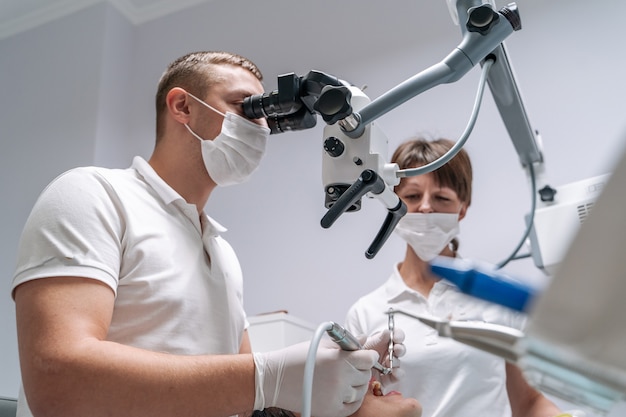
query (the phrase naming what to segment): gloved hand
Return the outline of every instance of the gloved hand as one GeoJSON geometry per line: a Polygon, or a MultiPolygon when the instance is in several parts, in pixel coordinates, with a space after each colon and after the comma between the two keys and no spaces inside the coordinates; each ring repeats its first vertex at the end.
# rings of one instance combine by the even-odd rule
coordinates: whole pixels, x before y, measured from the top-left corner
{"type": "MultiPolygon", "coordinates": [[[[373,373],[375,378],[383,384],[383,386],[396,382],[404,376],[404,371],[400,366],[400,358],[407,352],[404,344],[405,334],[403,330],[395,328],[394,333],[393,366],[391,374],[384,375],[376,371],[373,373]]],[[[363,349],[371,349],[375,351],[379,354],[380,362],[383,366],[388,367],[390,363],[389,358],[389,351],[390,331],[387,329],[377,332],[368,337],[364,342],[362,340],[363,349]]]]}
{"type": "MultiPolygon", "coordinates": [[[[332,341],[323,339],[318,347],[313,378],[312,393],[311,414],[320,417],[328,417],[347,416],[355,412],[360,406],[367,390],[372,372],[371,368],[378,359],[376,352],[371,350],[343,351],[332,341]]],[[[310,343],[304,342],[280,350],[264,353],[254,353],[255,371],[255,400],[254,409],[257,410],[273,406],[297,412],[302,412],[302,397],[304,369],[310,343]]]]}

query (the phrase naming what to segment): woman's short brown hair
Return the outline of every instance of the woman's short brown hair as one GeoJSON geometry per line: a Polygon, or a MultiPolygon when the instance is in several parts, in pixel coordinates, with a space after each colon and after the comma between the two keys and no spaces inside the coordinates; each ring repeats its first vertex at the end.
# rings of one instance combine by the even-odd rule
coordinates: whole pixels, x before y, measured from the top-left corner
{"type": "MultiPolygon", "coordinates": [[[[430,140],[419,137],[407,141],[400,145],[393,154],[391,162],[398,164],[400,169],[406,169],[419,167],[435,161],[451,149],[455,143],[450,140],[442,138],[430,140]]],[[[468,153],[462,148],[449,162],[432,172],[438,185],[448,187],[455,191],[462,202],[469,206],[471,202],[472,186],[472,168],[470,159],[468,153]]],[[[405,179],[404,177],[396,188],[402,187],[405,179]]]]}

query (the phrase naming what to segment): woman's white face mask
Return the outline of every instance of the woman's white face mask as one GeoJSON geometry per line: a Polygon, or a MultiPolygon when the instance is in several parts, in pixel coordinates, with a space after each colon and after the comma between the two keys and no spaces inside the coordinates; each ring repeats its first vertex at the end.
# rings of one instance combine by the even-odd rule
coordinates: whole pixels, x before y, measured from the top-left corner
{"type": "Polygon", "coordinates": [[[269,128],[259,125],[236,114],[229,112],[224,114],[190,93],[186,93],[191,97],[210,109],[224,117],[220,134],[214,140],[206,140],[197,134],[186,123],[185,126],[192,135],[201,141],[202,158],[206,169],[213,181],[220,186],[234,185],[246,181],[259,165],[264,154],[267,140],[270,132],[269,128]]]}
{"type": "Polygon", "coordinates": [[[408,243],[420,259],[429,262],[441,253],[454,237],[458,235],[460,230],[459,223],[459,213],[407,213],[398,223],[394,231],[408,243]]]}

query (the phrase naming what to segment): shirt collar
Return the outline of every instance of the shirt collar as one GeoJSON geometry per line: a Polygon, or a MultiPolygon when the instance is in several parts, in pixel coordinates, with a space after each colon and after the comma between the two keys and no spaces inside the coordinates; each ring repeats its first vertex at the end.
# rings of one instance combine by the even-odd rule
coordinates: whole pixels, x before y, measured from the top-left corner
{"type": "MultiPolygon", "coordinates": [[[[166,182],[159,176],[149,163],[139,156],[135,156],[132,163],[132,168],[136,170],[143,178],[146,182],[157,194],[166,205],[173,204],[190,205],[166,182]]],[[[200,215],[200,221],[202,225],[202,229],[210,235],[215,236],[228,230],[204,212],[200,215]]]]}
{"type": "Polygon", "coordinates": [[[227,231],[227,228],[222,225],[209,216],[204,212],[200,215],[200,219],[204,232],[210,236],[216,236],[227,231]]]}
{"type": "MultiPolygon", "coordinates": [[[[406,293],[409,294],[413,294],[417,293],[416,291],[407,286],[399,272],[399,267],[400,263],[396,263],[394,266],[392,275],[385,285],[388,301],[391,302],[397,299],[402,295],[406,293]]],[[[434,286],[432,292],[442,292],[450,288],[456,287],[444,280],[439,280],[434,286]]]]}
{"type": "Polygon", "coordinates": [[[386,291],[389,301],[391,301],[405,292],[411,291],[409,287],[405,284],[399,272],[399,263],[396,263],[394,266],[392,275],[387,282],[386,287],[386,291]]]}
{"type": "Polygon", "coordinates": [[[150,187],[152,187],[166,205],[168,205],[177,200],[185,200],[159,176],[149,163],[139,156],[135,156],[132,163],[132,168],[136,170],[143,178],[150,187]]]}

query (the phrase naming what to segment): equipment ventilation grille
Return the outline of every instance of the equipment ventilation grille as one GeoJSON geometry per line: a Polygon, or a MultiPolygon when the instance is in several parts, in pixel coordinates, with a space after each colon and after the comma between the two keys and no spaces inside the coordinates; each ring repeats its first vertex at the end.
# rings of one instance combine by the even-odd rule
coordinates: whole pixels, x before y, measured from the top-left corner
{"type": "Polygon", "coordinates": [[[589,203],[579,205],[577,208],[579,220],[581,224],[582,224],[584,220],[588,217],[594,204],[593,202],[589,202],[589,203]]]}

